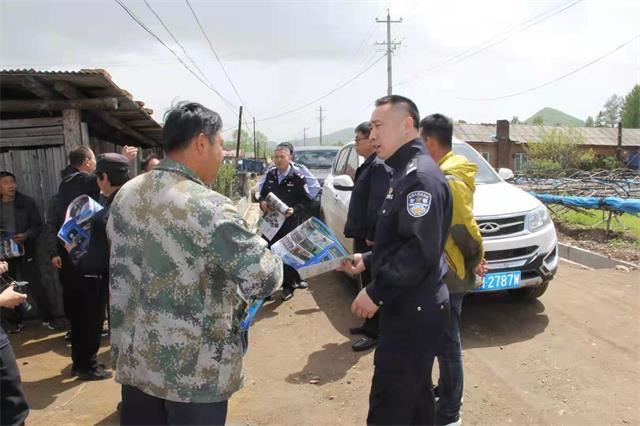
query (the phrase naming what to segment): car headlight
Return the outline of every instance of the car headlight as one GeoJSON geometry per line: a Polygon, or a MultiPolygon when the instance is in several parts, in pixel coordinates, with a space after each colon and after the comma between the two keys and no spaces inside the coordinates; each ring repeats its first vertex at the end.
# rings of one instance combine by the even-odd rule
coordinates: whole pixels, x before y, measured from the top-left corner
{"type": "Polygon", "coordinates": [[[549,223],[550,223],[551,219],[549,212],[545,205],[542,205],[527,214],[525,221],[526,227],[530,232],[533,232],[544,226],[549,223]]]}

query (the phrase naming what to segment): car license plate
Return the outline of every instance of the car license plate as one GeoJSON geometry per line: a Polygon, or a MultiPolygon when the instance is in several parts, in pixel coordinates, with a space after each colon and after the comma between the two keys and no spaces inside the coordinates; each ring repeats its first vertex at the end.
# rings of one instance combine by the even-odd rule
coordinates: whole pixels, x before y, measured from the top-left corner
{"type": "Polygon", "coordinates": [[[484,276],[482,286],[474,290],[480,292],[485,291],[497,291],[516,288],[520,288],[521,275],[521,271],[508,271],[510,272],[488,273],[484,276]]]}

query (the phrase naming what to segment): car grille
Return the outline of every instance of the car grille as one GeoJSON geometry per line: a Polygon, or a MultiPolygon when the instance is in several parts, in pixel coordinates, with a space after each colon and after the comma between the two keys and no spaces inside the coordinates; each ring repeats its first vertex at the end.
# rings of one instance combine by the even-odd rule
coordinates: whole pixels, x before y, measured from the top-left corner
{"type": "Polygon", "coordinates": [[[481,219],[477,220],[482,236],[489,238],[520,233],[524,230],[525,222],[525,216],[514,216],[516,217],[500,218],[495,218],[481,219]]]}
{"type": "Polygon", "coordinates": [[[538,248],[538,246],[529,246],[525,247],[513,249],[490,251],[485,252],[485,259],[490,262],[493,261],[503,261],[511,259],[525,257],[533,254],[538,248]]]}

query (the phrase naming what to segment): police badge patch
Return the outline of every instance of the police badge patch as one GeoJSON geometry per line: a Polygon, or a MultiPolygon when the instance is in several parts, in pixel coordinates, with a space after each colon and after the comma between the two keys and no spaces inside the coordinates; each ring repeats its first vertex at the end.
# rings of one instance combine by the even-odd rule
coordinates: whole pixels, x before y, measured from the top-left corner
{"type": "Polygon", "coordinates": [[[431,202],[432,197],[430,193],[423,191],[415,191],[407,194],[407,210],[409,214],[413,217],[421,217],[427,214],[430,208],[431,202]]]}

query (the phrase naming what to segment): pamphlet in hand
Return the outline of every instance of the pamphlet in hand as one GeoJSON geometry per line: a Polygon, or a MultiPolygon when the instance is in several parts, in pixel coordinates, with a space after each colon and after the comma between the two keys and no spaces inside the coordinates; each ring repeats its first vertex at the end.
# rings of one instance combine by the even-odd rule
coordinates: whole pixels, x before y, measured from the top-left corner
{"type": "Polygon", "coordinates": [[[265,201],[270,211],[262,217],[259,222],[259,232],[269,240],[273,239],[284,223],[289,206],[284,203],[276,196],[271,192],[266,196],[265,201]]]}
{"type": "Polygon", "coordinates": [[[350,257],[347,251],[340,242],[324,223],[317,218],[311,217],[273,245],[270,250],[282,258],[284,263],[296,269],[302,279],[307,279],[336,269],[341,265],[342,261],[350,257]]]}
{"type": "Polygon", "coordinates": [[[0,230],[0,260],[6,260],[15,258],[23,256],[25,252],[24,244],[15,241],[15,234],[2,230],[0,230]]]}
{"type": "Polygon", "coordinates": [[[77,264],[81,258],[85,255],[88,250],[91,234],[91,226],[94,215],[103,208],[100,204],[87,195],[81,195],[72,201],[68,207],[66,212],[65,221],[58,233],[58,237],[65,243],[65,247],[69,253],[73,263],[77,264]]]}

